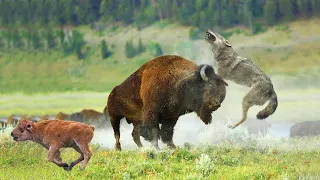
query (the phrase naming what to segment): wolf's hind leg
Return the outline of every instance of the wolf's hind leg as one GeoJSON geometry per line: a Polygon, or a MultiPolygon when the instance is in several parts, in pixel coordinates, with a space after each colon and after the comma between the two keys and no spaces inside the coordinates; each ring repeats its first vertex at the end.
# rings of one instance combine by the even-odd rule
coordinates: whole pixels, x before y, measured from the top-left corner
{"type": "Polygon", "coordinates": [[[259,85],[255,85],[245,96],[243,99],[242,104],[242,119],[238,122],[232,125],[228,125],[228,127],[233,129],[240,125],[241,124],[247,119],[247,115],[249,108],[253,106],[254,105],[263,105],[267,100],[267,98],[265,98],[263,93],[259,85]]]}

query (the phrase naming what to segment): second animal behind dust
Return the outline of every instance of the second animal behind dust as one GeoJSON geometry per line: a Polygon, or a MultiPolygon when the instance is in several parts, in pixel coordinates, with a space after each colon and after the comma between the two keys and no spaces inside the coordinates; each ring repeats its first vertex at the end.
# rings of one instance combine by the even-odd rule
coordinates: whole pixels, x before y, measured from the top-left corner
{"type": "Polygon", "coordinates": [[[230,80],[238,84],[245,86],[251,87],[251,90],[247,93],[243,99],[242,104],[242,119],[238,122],[232,125],[228,125],[228,127],[233,129],[240,125],[247,119],[247,115],[249,108],[255,105],[263,106],[269,99],[269,102],[265,109],[261,110],[256,117],[261,120],[266,118],[274,113],[278,105],[277,96],[274,90],[273,85],[269,77],[257,66],[249,59],[244,57],[239,56],[234,50],[229,42],[223,37],[217,33],[207,29],[205,39],[211,46],[213,54],[218,66],[218,73],[222,78],[226,80],[230,80]]]}

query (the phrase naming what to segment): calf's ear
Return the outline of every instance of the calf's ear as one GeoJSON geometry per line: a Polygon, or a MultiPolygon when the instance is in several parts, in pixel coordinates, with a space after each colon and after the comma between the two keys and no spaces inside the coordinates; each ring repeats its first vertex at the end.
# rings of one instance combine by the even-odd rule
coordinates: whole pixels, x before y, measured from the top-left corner
{"type": "Polygon", "coordinates": [[[31,131],[32,127],[32,123],[28,123],[26,127],[27,130],[30,131],[31,131]]]}

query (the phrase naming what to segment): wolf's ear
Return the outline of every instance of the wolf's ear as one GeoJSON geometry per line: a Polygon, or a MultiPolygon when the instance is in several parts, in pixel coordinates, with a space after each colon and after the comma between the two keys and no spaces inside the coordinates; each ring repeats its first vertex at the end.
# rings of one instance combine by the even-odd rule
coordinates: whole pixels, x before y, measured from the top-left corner
{"type": "Polygon", "coordinates": [[[226,40],[225,41],[226,46],[231,47],[233,46],[226,40]]]}

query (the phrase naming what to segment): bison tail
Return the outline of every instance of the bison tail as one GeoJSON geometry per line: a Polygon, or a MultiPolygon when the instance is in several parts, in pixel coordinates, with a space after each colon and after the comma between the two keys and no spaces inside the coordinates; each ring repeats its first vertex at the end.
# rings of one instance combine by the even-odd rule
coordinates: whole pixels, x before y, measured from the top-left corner
{"type": "Polygon", "coordinates": [[[88,126],[94,131],[95,130],[95,126],[91,125],[88,126]]]}
{"type": "Polygon", "coordinates": [[[266,118],[274,113],[277,108],[278,105],[277,96],[275,92],[274,91],[269,100],[269,102],[265,109],[264,109],[258,113],[256,117],[261,120],[266,118]]]}

